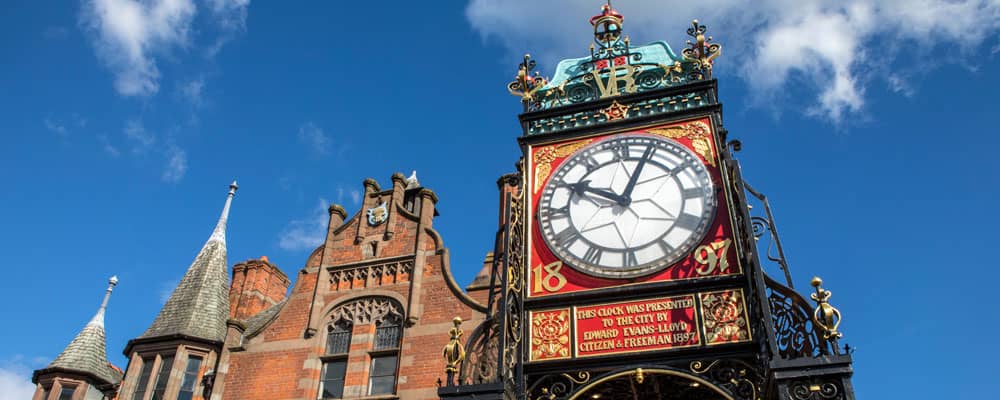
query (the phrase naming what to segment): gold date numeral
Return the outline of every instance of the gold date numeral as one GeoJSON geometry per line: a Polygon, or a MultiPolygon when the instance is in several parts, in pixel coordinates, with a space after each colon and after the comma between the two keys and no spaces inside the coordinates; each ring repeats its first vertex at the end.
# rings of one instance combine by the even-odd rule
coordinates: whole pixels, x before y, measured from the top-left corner
{"type": "Polygon", "coordinates": [[[555,292],[561,289],[566,285],[567,281],[560,271],[564,264],[560,261],[556,261],[544,266],[540,264],[533,268],[534,281],[533,290],[534,293],[544,292],[555,292]]]}
{"type": "Polygon", "coordinates": [[[694,253],[694,260],[702,266],[695,268],[698,274],[703,276],[712,274],[718,267],[720,272],[724,272],[729,268],[729,264],[727,254],[732,243],[731,239],[725,239],[701,246],[696,249],[694,253]]]}

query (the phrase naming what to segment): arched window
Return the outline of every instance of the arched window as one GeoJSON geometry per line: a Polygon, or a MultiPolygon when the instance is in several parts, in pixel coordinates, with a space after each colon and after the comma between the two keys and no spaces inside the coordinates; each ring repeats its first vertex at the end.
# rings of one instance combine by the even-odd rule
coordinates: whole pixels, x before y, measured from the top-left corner
{"type": "Polygon", "coordinates": [[[402,336],[402,315],[397,312],[389,312],[375,322],[376,327],[374,344],[371,356],[371,363],[369,371],[369,395],[393,394],[395,391],[398,363],[399,349],[402,336]]]}
{"type": "Polygon", "coordinates": [[[342,398],[353,325],[352,321],[340,319],[327,326],[327,333],[325,349],[325,353],[322,358],[323,362],[320,391],[320,399],[337,399],[342,398]]]}
{"type": "MultiPolygon", "coordinates": [[[[323,366],[319,391],[319,399],[338,399],[344,397],[346,376],[352,339],[351,332],[356,328],[365,333],[368,352],[368,376],[367,395],[382,395],[395,393],[403,326],[404,314],[403,309],[399,302],[392,298],[380,296],[372,296],[351,300],[331,310],[329,318],[330,323],[326,329],[325,351],[321,358],[323,366]],[[374,336],[370,333],[372,328],[374,328],[374,336]]],[[[349,396],[365,395],[360,385],[346,388],[349,396]]],[[[353,355],[354,359],[359,359],[365,351],[358,342],[353,355]]],[[[359,380],[363,379],[364,369],[351,367],[352,372],[359,380]]]]}

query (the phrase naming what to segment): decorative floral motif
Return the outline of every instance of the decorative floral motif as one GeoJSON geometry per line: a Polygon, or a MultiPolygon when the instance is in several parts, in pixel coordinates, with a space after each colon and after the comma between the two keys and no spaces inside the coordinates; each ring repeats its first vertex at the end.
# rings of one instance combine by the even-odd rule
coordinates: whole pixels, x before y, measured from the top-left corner
{"type": "Polygon", "coordinates": [[[711,145],[710,138],[711,129],[707,124],[701,121],[693,121],[685,124],[661,128],[656,128],[647,130],[648,133],[654,134],[674,139],[683,137],[691,140],[692,148],[700,155],[704,158],[706,163],[712,167],[716,167],[716,163],[713,149],[711,145]]]}
{"type": "Polygon", "coordinates": [[[708,345],[748,341],[750,337],[742,289],[704,293],[700,294],[706,338],[708,345]]]}
{"type": "Polygon", "coordinates": [[[542,187],[552,171],[551,163],[557,158],[565,157],[575,152],[590,143],[591,139],[586,139],[578,141],[540,148],[534,153],[533,161],[535,165],[534,178],[534,186],[533,191],[536,192],[542,187]]]}
{"type": "Polygon", "coordinates": [[[629,112],[630,105],[623,105],[615,101],[610,105],[601,111],[609,122],[613,121],[627,118],[628,110],[629,112]]]}
{"type": "Polygon", "coordinates": [[[569,357],[569,332],[570,328],[569,313],[567,309],[548,311],[532,312],[531,324],[531,360],[557,359],[569,357]]]}

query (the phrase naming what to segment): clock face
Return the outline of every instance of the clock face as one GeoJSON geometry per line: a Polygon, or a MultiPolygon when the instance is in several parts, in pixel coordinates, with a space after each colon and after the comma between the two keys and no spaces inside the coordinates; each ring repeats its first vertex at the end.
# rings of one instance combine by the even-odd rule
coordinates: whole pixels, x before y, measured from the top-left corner
{"type": "Polygon", "coordinates": [[[546,184],[539,201],[538,219],[544,241],[555,254],[572,267],[585,273],[608,278],[626,278],[644,275],[664,269],[688,255],[705,235],[715,213],[716,197],[711,177],[698,156],[684,146],[668,139],[645,135],[621,135],[582,148],[561,164],[546,184]]]}

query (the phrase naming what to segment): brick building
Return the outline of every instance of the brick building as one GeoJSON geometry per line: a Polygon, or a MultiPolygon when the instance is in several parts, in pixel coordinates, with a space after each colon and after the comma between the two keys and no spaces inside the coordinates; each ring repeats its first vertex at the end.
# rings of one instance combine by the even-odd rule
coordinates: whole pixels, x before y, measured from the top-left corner
{"type": "Polygon", "coordinates": [[[437,389],[446,367],[442,352],[456,316],[476,327],[483,318],[489,276],[482,272],[466,292],[451,277],[448,248],[433,226],[438,198],[432,190],[422,187],[414,174],[408,178],[397,172],[384,190],[375,179],[365,179],[362,206],[350,215],[341,205],[329,206],[329,223],[324,243],[315,249],[292,279],[265,256],[235,264],[230,275],[226,255],[226,224],[237,187],[233,182],[216,228],[148,329],[128,343],[123,353],[130,359],[123,373],[106,360],[103,321],[107,297],[96,316],[51,365],[34,373],[37,389],[33,400],[166,399],[322,399],[326,398],[437,399],[437,389]]]}

